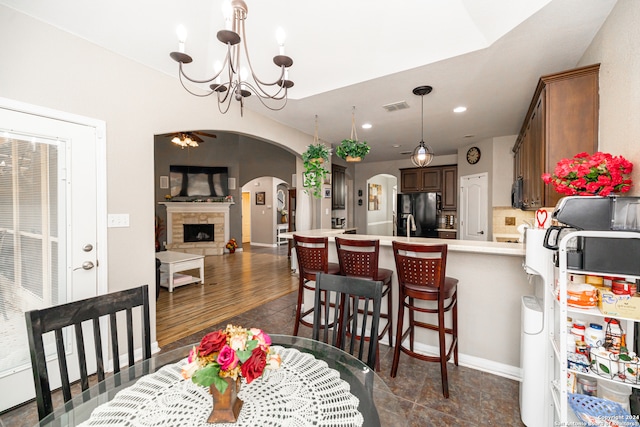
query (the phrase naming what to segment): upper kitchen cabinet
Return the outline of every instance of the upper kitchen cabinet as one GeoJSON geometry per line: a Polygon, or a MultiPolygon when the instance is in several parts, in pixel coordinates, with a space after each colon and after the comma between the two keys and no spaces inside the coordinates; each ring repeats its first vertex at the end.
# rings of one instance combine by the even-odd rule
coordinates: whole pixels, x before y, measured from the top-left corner
{"type": "Polygon", "coordinates": [[[332,165],[332,209],[345,209],[346,197],[346,179],[345,174],[346,168],[342,166],[336,165],[332,165]]]}
{"type": "Polygon", "coordinates": [[[544,185],[540,175],[546,172],[553,172],[558,161],[564,158],[570,158],[581,152],[593,153],[597,150],[598,136],[598,115],[599,107],[598,82],[599,64],[589,66],[545,76],[540,78],[527,114],[513,149],[514,155],[514,178],[522,177],[522,208],[526,210],[535,210],[541,207],[553,207],[561,197],[552,187],[544,185]]]}
{"type": "Polygon", "coordinates": [[[457,166],[446,166],[442,168],[442,210],[457,210],[457,166]]]}
{"type": "Polygon", "coordinates": [[[438,166],[422,168],[415,168],[401,169],[401,193],[422,192],[437,192],[442,194],[442,210],[456,210],[457,206],[457,165],[449,165],[447,166],[438,166]]]}

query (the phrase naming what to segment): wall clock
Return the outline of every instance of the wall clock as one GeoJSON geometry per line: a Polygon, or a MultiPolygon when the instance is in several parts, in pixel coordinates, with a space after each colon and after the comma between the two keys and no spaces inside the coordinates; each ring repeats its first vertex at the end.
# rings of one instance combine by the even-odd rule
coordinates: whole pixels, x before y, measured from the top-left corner
{"type": "Polygon", "coordinates": [[[466,156],[467,162],[472,165],[477,163],[480,159],[481,155],[480,149],[477,147],[472,147],[467,151],[466,156]]]}

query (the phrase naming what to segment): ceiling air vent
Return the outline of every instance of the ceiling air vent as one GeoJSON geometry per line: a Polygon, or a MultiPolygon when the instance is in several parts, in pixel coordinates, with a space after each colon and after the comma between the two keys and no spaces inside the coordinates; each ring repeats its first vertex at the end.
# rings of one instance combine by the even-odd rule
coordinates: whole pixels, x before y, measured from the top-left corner
{"type": "Polygon", "coordinates": [[[392,103],[385,105],[383,105],[383,107],[387,112],[391,112],[405,109],[409,108],[409,105],[405,102],[407,101],[402,101],[398,102],[392,103]]]}

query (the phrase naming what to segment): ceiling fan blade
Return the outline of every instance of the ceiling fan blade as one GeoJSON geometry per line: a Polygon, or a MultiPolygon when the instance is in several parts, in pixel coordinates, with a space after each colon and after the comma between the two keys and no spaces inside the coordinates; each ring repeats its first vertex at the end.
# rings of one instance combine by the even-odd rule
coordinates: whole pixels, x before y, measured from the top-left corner
{"type": "Polygon", "coordinates": [[[202,136],[210,137],[213,138],[217,138],[217,135],[205,132],[197,131],[195,131],[191,133],[194,134],[196,134],[202,136]]]}
{"type": "Polygon", "coordinates": [[[198,143],[200,143],[205,142],[198,136],[197,136],[195,132],[193,132],[188,134],[190,138],[198,143]]]}
{"type": "Polygon", "coordinates": [[[173,132],[171,133],[159,134],[156,136],[163,137],[172,137],[180,135],[178,134],[180,133],[173,132]]]}

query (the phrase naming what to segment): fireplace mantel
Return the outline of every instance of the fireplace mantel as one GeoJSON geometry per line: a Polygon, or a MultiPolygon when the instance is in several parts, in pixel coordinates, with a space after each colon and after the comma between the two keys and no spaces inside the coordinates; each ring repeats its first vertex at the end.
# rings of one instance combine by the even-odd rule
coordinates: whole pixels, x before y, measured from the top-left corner
{"type": "Polygon", "coordinates": [[[229,219],[229,214],[230,206],[235,203],[225,202],[158,202],[166,207],[167,211],[167,248],[174,251],[205,255],[222,255],[230,234],[229,219]],[[215,224],[214,242],[189,242],[185,243],[183,240],[183,224],[203,224],[215,224]]]}

